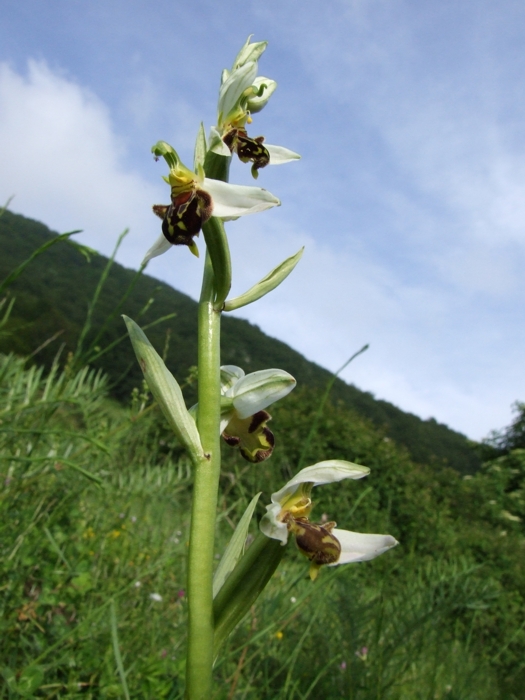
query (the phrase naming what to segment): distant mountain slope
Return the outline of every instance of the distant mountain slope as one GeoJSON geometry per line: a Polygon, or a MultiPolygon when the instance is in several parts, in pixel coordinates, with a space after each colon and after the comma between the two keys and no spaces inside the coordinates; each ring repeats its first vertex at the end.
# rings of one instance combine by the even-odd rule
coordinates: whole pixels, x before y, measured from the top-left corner
{"type": "MultiPolygon", "coordinates": [[[[10,320],[0,332],[0,351],[29,355],[59,332],[58,336],[34,355],[35,362],[50,364],[61,344],[65,344],[64,354],[74,350],[85,319],[88,306],[107,261],[103,256],[93,256],[89,263],[74,243],[60,242],[35,259],[10,288],[9,294],[17,299],[10,320]]],[[[414,460],[428,463],[445,461],[460,472],[471,473],[479,467],[479,460],[465,436],[432,419],[425,421],[338,379],[334,386],[332,396],[379,426],[396,442],[406,446],[414,460]]],[[[166,341],[166,331],[170,329],[167,364],[179,380],[183,380],[196,362],[197,348],[196,302],[162,282],[144,274],[139,280],[121,310],[134,319],[150,298],[155,301],[140,320],[141,326],[172,312],[177,314],[175,318],[149,330],[148,337],[161,353],[166,341]]],[[[309,361],[285,344],[264,334],[257,326],[225,314],[223,320],[222,363],[242,366],[247,372],[270,367],[279,367],[292,373],[302,385],[324,387],[330,376],[328,371],[309,361]]],[[[55,235],[43,224],[6,211],[0,219],[0,281],[37,248],[55,235]]],[[[140,384],[141,376],[129,343],[124,341],[94,363],[106,371],[114,383],[113,392],[118,399],[126,399],[134,386],[140,384]]],[[[135,273],[115,263],[108,277],[93,316],[93,329],[97,329],[114,309],[135,273]]],[[[100,346],[104,348],[124,332],[123,322],[118,316],[101,338],[100,346]]]]}

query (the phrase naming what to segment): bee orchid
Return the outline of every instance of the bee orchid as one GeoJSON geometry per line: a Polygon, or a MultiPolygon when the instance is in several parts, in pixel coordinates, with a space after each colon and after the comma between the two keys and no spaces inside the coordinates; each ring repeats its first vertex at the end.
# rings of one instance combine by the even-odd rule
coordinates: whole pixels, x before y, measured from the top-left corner
{"type": "Polygon", "coordinates": [[[280,490],[272,495],[271,502],[266,508],[267,512],[261,520],[260,529],[267,537],[278,540],[285,546],[290,534],[294,535],[300,552],[310,560],[310,579],[315,580],[322,565],[333,566],[370,560],[382,554],[399,543],[391,535],[366,534],[337,529],[335,522],[318,524],[310,522],[309,518],[313,505],[310,497],[313,486],[337,482],[346,479],[359,479],[369,475],[369,469],[343,460],[327,460],[303,469],[280,490]]]}
{"type": "Polygon", "coordinates": [[[225,220],[232,220],[244,215],[255,213],[280,205],[280,200],[263,188],[235,185],[205,177],[204,171],[200,165],[196,174],[183,164],[175,150],[167,142],[160,141],[151,149],[156,158],[163,156],[170,167],[169,176],[162,178],[171,186],[171,205],[153,205],[153,212],[162,219],[162,235],[147,252],[142,264],[146,264],[151,259],[166,252],[173,245],[186,245],[198,257],[198,251],[194,239],[199,233],[204,223],[212,216],[225,220]]]}
{"type": "Polygon", "coordinates": [[[266,424],[272,417],[264,409],[290,393],[296,385],[296,380],[288,373],[279,369],[262,370],[246,375],[241,368],[234,366],[222,366],[221,371],[222,393],[221,416],[221,435],[230,446],[239,447],[242,456],[249,462],[258,463],[271,456],[274,446],[274,436],[266,424]]]}

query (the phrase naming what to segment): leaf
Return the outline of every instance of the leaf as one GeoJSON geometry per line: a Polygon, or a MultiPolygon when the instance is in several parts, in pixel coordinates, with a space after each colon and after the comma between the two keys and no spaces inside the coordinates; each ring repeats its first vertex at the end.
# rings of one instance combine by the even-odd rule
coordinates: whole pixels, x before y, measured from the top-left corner
{"type": "Polygon", "coordinates": [[[21,674],[17,684],[17,690],[20,695],[33,697],[35,692],[41,685],[44,679],[44,673],[42,667],[38,666],[28,666],[21,674]]]}
{"type": "Polygon", "coordinates": [[[126,324],[136,356],[149,388],[175,433],[188,450],[192,458],[196,461],[203,459],[203,449],[200,441],[200,437],[194,420],[190,415],[186,407],[179,384],[166,367],[163,361],[153,347],[144,333],[134,321],[124,315],[123,318],[126,324]]]}
{"type": "Polygon", "coordinates": [[[279,564],[286,549],[281,543],[260,533],[237,563],[214,600],[213,610],[214,616],[214,655],[217,656],[219,649],[236,626],[244,617],[265,587],[279,564]]]}
{"type": "Polygon", "coordinates": [[[213,581],[213,593],[214,599],[220,590],[224,582],[236,565],[243,553],[247,535],[252,516],[261,493],[260,491],[252,500],[245,511],[234,532],[225,550],[215,573],[213,581]]]}
{"type": "Polygon", "coordinates": [[[14,694],[17,690],[16,674],[11,668],[7,667],[3,667],[1,672],[9,690],[14,694]]]}
{"type": "Polygon", "coordinates": [[[78,575],[71,580],[71,585],[75,590],[81,594],[85,594],[85,593],[93,588],[93,581],[90,572],[83,572],[78,575]]]}
{"type": "Polygon", "coordinates": [[[243,294],[225,302],[224,311],[231,311],[242,307],[256,301],[270,292],[282,283],[293,270],[301,258],[304,251],[304,246],[294,255],[288,258],[275,268],[256,284],[243,294]]]}

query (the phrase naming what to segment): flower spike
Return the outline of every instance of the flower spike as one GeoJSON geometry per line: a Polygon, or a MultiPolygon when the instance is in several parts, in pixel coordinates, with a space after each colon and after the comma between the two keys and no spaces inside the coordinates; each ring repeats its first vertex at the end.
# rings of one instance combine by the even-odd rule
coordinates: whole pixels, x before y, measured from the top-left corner
{"type": "Polygon", "coordinates": [[[210,130],[210,148],[214,153],[228,157],[235,152],[241,161],[252,163],[251,173],[255,179],[258,175],[258,170],[269,164],[280,164],[301,158],[298,154],[283,147],[264,144],[264,136],[252,138],[247,134],[246,125],[252,123],[251,115],[260,111],[265,107],[277,86],[275,81],[262,76],[257,77],[258,59],[266,47],[266,42],[258,42],[250,43],[250,36],[235,59],[232,70],[224,70],[219,95],[217,125],[210,130]]]}

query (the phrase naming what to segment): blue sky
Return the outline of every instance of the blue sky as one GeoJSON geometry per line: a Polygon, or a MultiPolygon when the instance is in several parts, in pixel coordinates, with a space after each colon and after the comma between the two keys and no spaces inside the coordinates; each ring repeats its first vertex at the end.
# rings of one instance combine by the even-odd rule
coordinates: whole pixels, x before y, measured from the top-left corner
{"type": "MultiPolygon", "coordinates": [[[[293,275],[269,297],[237,313],[327,368],[335,369],[367,341],[371,349],[345,370],[342,378],[425,418],[432,416],[476,439],[510,422],[512,401],[525,399],[524,347],[525,343],[525,90],[525,6],[522,2],[362,0],[301,0],[164,2],[52,0],[45,2],[4,0],[0,36],[0,201],[14,194],[11,210],[36,218],[58,231],[82,228],[81,241],[107,254],[125,226],[131,229],[118,257],[121,263],[135,268],[159,232],[158,220],[151,214],[150,204],[168,201],[162,164],[153,162],[149,149],[159,139],[170,141],[189,164],[198,123],[214,124],[220,69],[228,67],[249,33],[270,43],[260,62],[260,72],[280,84],[266,109],[255,117],[249,132],[302,153],[302,161],[263,170],[258,182],[282,199],[282,207],[228,224],[234,267],[234,293],[240,293],[304,244],[307,252],[293,275]]],[[[203,263],[179,248],[150,262],[148,272],[196,298],[203,263]]],[[[231,180],[251,185],[249,167],[234,166],[231,180]]]]}

